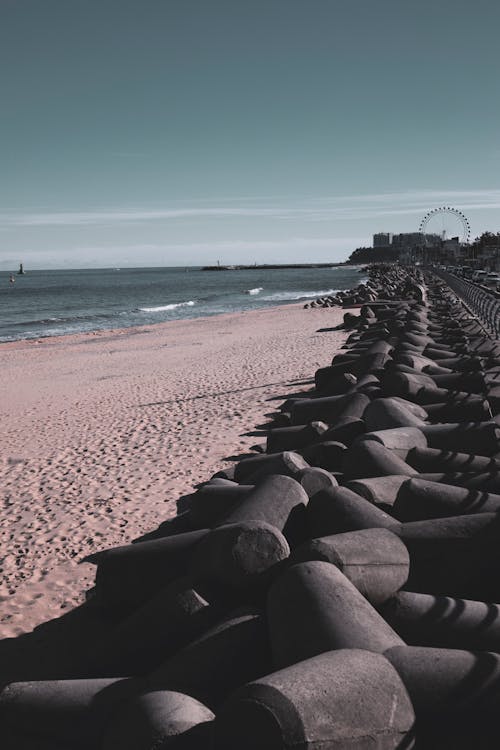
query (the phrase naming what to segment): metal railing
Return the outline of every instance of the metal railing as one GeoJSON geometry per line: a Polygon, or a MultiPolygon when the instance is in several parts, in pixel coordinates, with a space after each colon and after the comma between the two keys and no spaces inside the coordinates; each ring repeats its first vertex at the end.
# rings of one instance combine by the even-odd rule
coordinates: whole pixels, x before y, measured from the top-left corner
{"type": "Polygon", "coordinates": [[[480,321],[490,334],[496,338],[500,338],[500,301],[494,293],[486,290],[473,282],[458,277],[446,271],[436,269],[432,269],[434,274],[443,280],[452,290],[466,305],[480,321]]]}

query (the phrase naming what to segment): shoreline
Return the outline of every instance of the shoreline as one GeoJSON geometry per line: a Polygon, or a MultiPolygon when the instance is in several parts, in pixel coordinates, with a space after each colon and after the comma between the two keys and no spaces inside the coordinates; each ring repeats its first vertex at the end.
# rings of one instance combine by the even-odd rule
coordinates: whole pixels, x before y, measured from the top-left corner
{"type": "Polygon", "coordinates": [[[155,322],[120,327],[102,328],[93,330],[68,333],[42,335],[5,341],[0,341],[0,352],[3,347],[25,344],[31,345],[54,341],[75,339],[82,337],[90,339],[95,336],[102,337],[106,335],[123,336],[127,334],[133,335],[148,332],[159,326],[177,325],[185,322],[191,322],[222,318],[228,316],[247,315],[267,311],[293,307],[303,309],[308,299],[304,297],[304,300],[278,304],[272,304],[245,310],[228,311],[221,313],[215,313],[208,315],[196,315],[155,322]]]}
{"type": "Polygon", "coordinates": [[[86,334],[129,328],[139,328],[186,319],[195,319],[293,305],[304,305],[347,286],[351,287],[366,280],[352,269],[346,272],[339,269],[330,275],[318,269],[301,284],[305,272],[290,272],[284,276],[278,272],[275,280],[265,281],[261,272],[251,278],[249,273],[236,273],[235,280],[217,281],[198,270],[195,279],[183,273],[166,273],[165,278],[151,273],[151,269],[144,269],[146,275],[137,279],[133,274],[124,276],[122,286],[109,274],[102,279],[85,271],[81,281],[70,275],[66,281],[40,281],[36,275],[21,284],[19,290],[8,288],[0,296],[4,313],[0,333],[0,346],[18,341],[42,341],[48,338],[86,334]],[[70,295],[65,284],[76,284],[76,298],[70,295]],[[38,294],[42,294],[38,313],[33,306],[38,294]],[[82,303],[81,290],[87,290],[89,295],[82,303]],[[126,296],[130,285],[130,296],[126,296]]]}
{"type": "Polygon", "coordinates": [[[59,343],[82,343],[86,341],[91,342],[101,340],[105,336],[112,338],[121,338],[127,335],[141,335],[152,332],[164,326],[179,325],[185,323],[194,323],[198,321],[206,321],[228,317],[257,314],[266,311],[294,308],[303,310],[306,315],[308,311],[304,307],[305,302],[299,301],[245,310],[220,313],[204,316],[186,317],[146,324],[127,326],[122,328],[116,327],[56,335],[50,335],[18,339],[10,341],[0,341],[0,351],[4,348],[17,348],[23,345],[31,345],[41,343],[48,343],[52,345],[59,343]],[[82,342],[77,341],[82,338],[82,342]]]}
{"type": "Polygon", "coordinates": [[[78,562],[86,555],[109,546],[121,545],[151,530],[176,513],[176,501],[266,437],[257,430],[275,405],[299,388],[308,388],[315,369],[328,363],[348,334],[318,329],[336,327],[342,320],[342,308],[304,310],[300,302],[247,311],[165,322],[145,326],[69,335],[2,343],[4,392],[0,410],[3,425],[1,471],[5,490],[0,535],[5,556],[2,567],[6,585],[1,593],[0,637],[14,637],[83,603],[84,591],[93,585],[95,567],[78,562]]]}

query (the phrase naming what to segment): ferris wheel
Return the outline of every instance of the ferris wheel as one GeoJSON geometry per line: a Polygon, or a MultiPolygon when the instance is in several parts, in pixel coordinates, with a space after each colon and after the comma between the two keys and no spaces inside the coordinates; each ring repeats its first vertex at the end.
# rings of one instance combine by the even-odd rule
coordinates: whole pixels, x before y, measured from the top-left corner
{"type": "Polygon", "coordinates": [[[419,231],[424,237],[425,241],[425,234],[439,234],[444,240],[447,235],[458,236],[461,243],[469,243],[471,234],[470,224],[469,221],[463,212],[455,208],[448,206],[440,206],[440,207],[430,210],[423,218],[419,226],[419,231]]]}

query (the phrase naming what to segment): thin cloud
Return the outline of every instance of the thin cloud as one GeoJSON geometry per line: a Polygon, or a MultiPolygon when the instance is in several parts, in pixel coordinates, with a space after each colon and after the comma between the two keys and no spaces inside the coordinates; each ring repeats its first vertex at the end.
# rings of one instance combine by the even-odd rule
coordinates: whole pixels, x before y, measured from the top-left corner
{"type": "Polygon", "coordinates": [[[351,236],[347,237],[324,237],[318,238],[292,237],[281,240],[262,239],[254,241],[239,239],[219,241],[162,244],[158,243],[149,243],[129,245],[105,246],[80,246],[73,249],[73,251],[82,254],[91,252],[98,253],[106,251],[126,253],[155,252],[210,252],[232,250],[272,250],[301,249],[306,248],[315,249],[351,246],[366,242],[371,238],[351,236]]]}
{"type": "Polygon", "coordinates": [[[500,190],[449,191],[423,190],[398,193],[386,193],[312,198],[302,201],[297,205],[279,205],[275,198],[275,205],[269,205],[271,198],[266,200],[267,205],[214,206],[210,207],[192,206],[186,207],[105,209],[92,211],[9,213],[0,214],[0,228],[21,227],[78,226],[100,225],[105,226],[118,226],[129,223],[165,222],[183,220],[257,218],[281,221],[321,222],[348,219],[374,219],[390,216],[422,214],[436,205],[453,205],[461,210],[500,209],[500,190]]]}
{"type": "Polygon", "coordinates": [[[197,208],[175,209],[145,210],[139,209],[108,211],[67,212],[17,214],[6,214],[0,215],[0,222],[10,226],[65,226],[119,224],[130,222],[143,222],[184,218],[207,217],[252,216],[273,215],[274,209],[224,208],[197,208]]]}

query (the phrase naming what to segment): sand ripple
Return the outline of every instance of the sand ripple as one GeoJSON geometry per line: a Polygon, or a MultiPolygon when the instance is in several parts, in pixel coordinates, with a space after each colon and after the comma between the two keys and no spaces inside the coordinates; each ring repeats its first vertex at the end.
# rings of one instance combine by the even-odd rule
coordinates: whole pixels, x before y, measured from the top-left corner
{"type": "Polygon", "coordinates": [[[263,438],[244,434],[266,420],[264,415],[275,408],[270,398],[294,392],[294,380],[309,379],[317,367],[326,365],[345,336],[339,333],[317,331],[319,327],[336,325],[341,319],[341,310],[303,310],[296,305],[161,325],[150,328],[44,340],[40,344],[20,343],[2,345],[3,400],[0,405],[2,424],[0,471],[2,483],[0,535],[2,585],[0,589],[0,637],[17,635],[81,602],[84,590],[92,585],[93,567],[78,562],[87,553],[133,539],[175,513],[177,499],[226,464],[228,456],[243,453],[263,438]]]}

